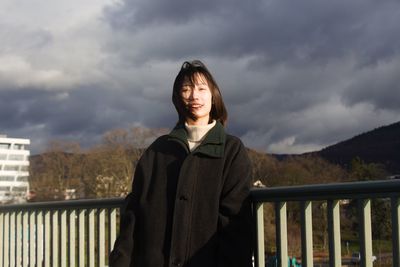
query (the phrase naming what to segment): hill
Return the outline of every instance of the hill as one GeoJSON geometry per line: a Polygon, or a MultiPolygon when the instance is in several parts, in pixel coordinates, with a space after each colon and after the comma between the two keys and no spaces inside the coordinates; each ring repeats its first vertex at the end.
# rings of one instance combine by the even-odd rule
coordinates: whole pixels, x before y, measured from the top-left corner
{"type": "Polygon", "coordinates": [[[340,164],[341,166],[348,167],[352,159],[358,157],[367,163],[379,163],[384,165],[389,172],[394,173],[400,173],[400,121],[386,126],[383,126],[356,136],[352,138],[327,147],[319,151],[313,152],[307,154],[315,154],[333,163],[340,164]]]}

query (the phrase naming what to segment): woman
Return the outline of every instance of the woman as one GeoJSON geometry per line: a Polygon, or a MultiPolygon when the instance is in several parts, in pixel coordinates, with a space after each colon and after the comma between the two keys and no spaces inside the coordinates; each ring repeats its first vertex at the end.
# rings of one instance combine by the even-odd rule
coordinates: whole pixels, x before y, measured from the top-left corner
{"type": "Polygon", "coordinates": [[[167,266],[209,267],[236,266],[244,267],[251,266],[252,247],[252,238],[251,209],[248,197],[251,184],[251,165],[245,148],[238,138],[225,133],[224,127],[227,118],[227,114],[218,85],[204,64],[199,61],[184,62],[174,82],[172,99],[180,120],[170,134],[160,137],[145,151],[136,168],[131,193],[127,196],[122,215],[120,233],[110,257],[110,266],[160,267],[167,266]]]}

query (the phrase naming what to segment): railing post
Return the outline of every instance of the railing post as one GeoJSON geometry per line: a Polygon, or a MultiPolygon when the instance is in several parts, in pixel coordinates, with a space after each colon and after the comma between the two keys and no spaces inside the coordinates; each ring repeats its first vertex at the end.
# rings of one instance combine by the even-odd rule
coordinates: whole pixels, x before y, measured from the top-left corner
{"type": "Polygon", "coordinates": [[[76,248],[76,212],[75,210],[71,210],[69,213],[69,266],[72,267],[76,265],[76,252],[75,254],[76,248]]]}
{"type": "Polygon", "coordinates": [[[330,267],[341,267],[341,247],[340,224],[340,200],[328,200],[328,225],[329,247],[329,251],[330,267]]]}
{"type": "Polygon", "coordinates": [[[361,236],[360,244],[361,262],[361,266],[366,267],[372,267],[372,239],[371,216],[371,199],[359,199],[358,202],[360,218],[360,238],[361,236]]]}
{"type": "Polygon", "coordinates": [[[255,218],[255,223],[256,245],[254,253],[255,253],[254,257],[255,265],[257,267],[264,267],[265,265],[265,259],[264,238],[264,214],[263,209],[264,205],[261,203],[253,203],[253,211],[255,218]]]}
{"type": "Polygon", "coordinates": [[[397,197],[392,197],[391,200],[392,223],[392,237],[393,247],[392,251],[393,255],[393,266],[400,266],[400,199],[397,197]]]}
{"type": "Polygon", "coordinates": [[[111,208],[110,207],[108,216],[109,228],[109,247],[108,252],[110,252],[113,248],[114,243],[116,239],[116,229],[117,219],[116,212],[117,214],[116,208],[111,208]]]}
{"type": "Polygon", "coordinates": [[[288,260],[288,256],[287,233],[287,219],[286,206],[286,202],[277,202],[275,203],[276,225],[276,234],[277,250],[277,254],[278,266],[285,267],[287,266],[288,260]]]}
{"type": "Polygon", "coordinates": [[[4,266],[8,266],[9,265],[10,255],[10,218],[10,214],[8,211],[5,215],[4,229],[4,245],[3,249],[4,253],[4,266]]]}
{"type": "Polygon", "coordinates": [[[302,201],[301,204],[301,227],[302,255],[302,266],[307,267],[312,267],[313,265],[313,249],[312,226],[312,202],[310,201],[302,201]]]}
{"type": "Polygon", "coordinates": [[[78,221],[79,219],[79,231],[78,236],[79,234],[78,241],[79,245],[78,249],[79,253],[79,266],[86,266],[85,263],[85,259],[87,252],[87,248],[85,245],[85,231],[86,233],[85,225],[86,217],[85,219],[86,210],[82,209],[83,210],[79,210],[78,221]]]}
{"type": "Polygon", "coordinates": [[[29,225],[28,221],[29,217],[29,213],[28,211],[24,211],[22,215],[22,240],[22,266],[25,267],[29,265],[29,238],[30,240],[32,234],[35,234],[25,230],[28,229],[29,229],[29,225]]]}
{"type": "Polygon", "coordinates": [[[15,266],[20,266],[22,262],[22,212],[20,211],[18,211],[16,217],[16,251],[15,262],[15,266]]]}
{"type": "Polygon", "coordinates": [[[37,266],[43,266],[43,260],[44,252],[43,248],[44,248],[43,244],[44,240],[44,231],[43,216],[43,212],[41,211],[40,210],[37,214],[36,220],[37,222],[36,228],[37,234],[36,244],[37,244],[36,254],[36,258],[37,266]]]}
{"type": "Polygon", "coordinates": [[[98,261],[97,266],[102,267],[105,265],[105,217],[105,209],[101,208],[102,209],[99,209],[97,214],[98,242],[97,241],[98,247],[98,261]]]}
{"type": "Polygon", "coordinates": [[[68,235],[67,226],[67,210],[62,210],[61,213],[61,231],[60,235],[61,239],[60,254],[60,259],[61,263],[60,266],[62,267],[66,267],[67,265],[67,253],[68,249],[67,244],[67,233],[68,235]]]}
{"type": "Polygon", "coordinates": [[[95,254],[95,211],[94,209],[90,209],[88,213],[88,260],[88,266],[91,267],[95,267],[95,259],[96,261],[95,254]]]}
{"type": "Polygon", "coordinates": [[[0,246],[0,265],[4,264],[3,263],[3,259],[4,247],[4,240],[6,239],[4,236],[5,229],[4,220],[4,213],[1,212],[0,215],[0,241],[3,245],[1,248],[0,246]]]}
{"type": "Polygon", "coordinates": [[[51,265],[51,243],[50,245],[51,239],[51,212],[50,210],[46,210],[44,216],[44,261],[45,267],[50,267],[51,265]]]}
{"type": "Polygon", "coordinates": [[[59,265],[59,232],[58,228],[59,222],[59,212],[58,210],[54,210],[52,213],[51,225],[52,233],[52,245],[51,256],[52,254],[51,261],[51,266],[56,267],[60,266],[59,265]]]}
{"type": "MultiPolygon", "coordinates": [[[[36,213],[35,211],[31,211],[29,215],[29,264],[27,265],[31,266],[35,266],[36,264],[35,259],[36,261],[36,254],[35,247],[36,247],[38,243],[37,232],[36,213]]],[[[39,264],[36,265],[39,266],[39,264]]]]}

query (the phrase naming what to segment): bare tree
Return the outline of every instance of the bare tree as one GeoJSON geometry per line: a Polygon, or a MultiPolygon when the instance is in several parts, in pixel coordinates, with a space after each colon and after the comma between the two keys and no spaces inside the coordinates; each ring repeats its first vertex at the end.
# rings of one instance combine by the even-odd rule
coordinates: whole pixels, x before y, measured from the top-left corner
{"type": "Polygon", "coordinates": [[[75,142],[53,141],[49,143],[49,144],[45,152],[39,156],[39,160],[40,164],[35,169],[31,169],[30,182],[30,186],[31,190],[35,191],[39,199],[64,199],[65,190],[71,187],[75,187],[78,183],[77,179],[79,178],[80,169],[80,152],[81,150],[79,144],[75,142]]]}
{"type": "Polygon", "coordinates": [[[87,163],[84,172],[84,180],[90,193],[97,197],[112,197],[125,196],[131,189],[132,179],[135,167],[145,148],[158,136],[166,132],[166,129],[152,129],[141,127],[135,127],[128,130],[124,129],[115,129],[104,134],[102,143],[88,151],[86,159],[87,163]]]}
{"type": "Polygon", "coordinates": [[[105,133],[101,143],[83,151],[78,142],[56,141],[50,142],[44,154],[35,157],[34,164],[32,164],[30,180],[32,190],[36,191],[37,199],[42,200],[64,199],[64,194],[67,189],[73,189],[77,191],[78,196],[87,198],[100,197],[113,197],[124,196],[131,190],[132,178],[136,164],[144,150],[156,137],[167,132],[167,129],[150,129],[142,127],[136,127],[129,129],[116,129],[105,133]]]}

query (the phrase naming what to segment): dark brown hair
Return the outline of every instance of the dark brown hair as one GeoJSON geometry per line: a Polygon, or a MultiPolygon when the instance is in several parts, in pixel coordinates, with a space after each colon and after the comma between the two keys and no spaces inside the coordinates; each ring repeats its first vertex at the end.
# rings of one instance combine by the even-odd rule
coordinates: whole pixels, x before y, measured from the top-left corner
{"type": "Polygon", "coordinates": [[[178,123],[184,123],[186,118],[194,116],[187,110],[180,93],[183,85],[185,82],[190,81],[191,84],[195,84],[197,75],[202,75],[206,80],[210,89],[212,97],[212,105],[210,113],[210,122],[213,120],[219,121],[221,124],[225,126],[227,119],[227,111],[224,104],[219,88],[215,80],[205,65],[201,61],[197,60],[191,61],[185,61],[182,66],[174,82],[173,89],[172,100],[175,107],[178,113],[179,119],[178,123]]]}

